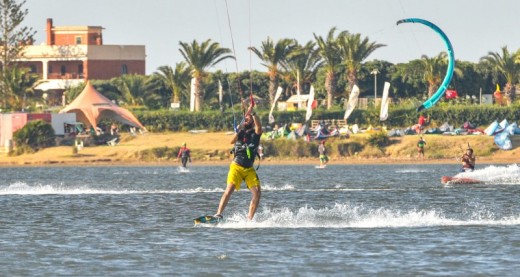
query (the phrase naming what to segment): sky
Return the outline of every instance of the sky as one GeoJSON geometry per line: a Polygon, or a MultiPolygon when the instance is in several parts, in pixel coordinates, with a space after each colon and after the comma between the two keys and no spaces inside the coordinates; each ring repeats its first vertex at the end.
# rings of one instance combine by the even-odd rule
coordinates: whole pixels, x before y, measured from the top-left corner
{"type": "Polygon", "coordinates": [[[47,18],[52,18],[55,26],[103,26],[103,41],[105,45],[146,45],[146,74],[151,74],[164,65],[172,66],[184,60],[179,50],[179,42],[203,41],[210,39],[233,51],[237,57],[236,62],[229,60],[221,63],[208,71],[219,69],[228,72],[250,70],[264,70],[260,60],[248,50],[249,46],[259,47],[269,37],[276,41],[283,38],[294,38],[301,44],[314,39],[314,34],[325,37],[332,27],[352,33],[358,33],[372,41],[387,45],[378,49],[366,60],[384,60],[393,63],[400,63],[421,58],[422,54],[432,57],[446,50],[442,39],[432,30],[424,25],[411,23],[396,25],[397,20],[408,18],[420,18],[432,22],[445,32],[453,46],[456,60],[475,62],[490,52],[501,52],[501,48],[506,45],[511,52],[520,49],[520,1],[515,0],[302,0],[87,0],[27,0],[24,6],[29,12],[22,24],[36,30],[35,44],[45,43],[45,26],[47,18]]]}

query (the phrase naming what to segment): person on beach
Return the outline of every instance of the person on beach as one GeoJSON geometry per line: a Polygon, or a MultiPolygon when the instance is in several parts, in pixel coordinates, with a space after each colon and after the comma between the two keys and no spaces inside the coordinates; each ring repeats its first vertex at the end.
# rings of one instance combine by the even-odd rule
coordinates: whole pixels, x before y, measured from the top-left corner
{"type": "Polygon", "coordinates": [[[418,158],[420,158],[424,159],[424,150],[426,143],[422,136],[421,135],[420,139],[417,144],[418,158]]]}
{"type": "Polygon", "coordinates": [[[327,151],[325,145],[324,146],[325,140],[322,140],[319,145],[318,148],[320,164],[320,167],[324,167],[328,162],[329,161],[328,157],[326,153],[327,151]]]}
{"type": "Polygon", "coordinates": [[[243,180],[252,194],[252,198],[249,207],[248,220],[252,220],[258,207],[261,195],[261,188],[259,178],[253,166],[257,153],[258,148],[260,144],[260,138],[262,134],[262,128],[261,123],[256,114],[252,110],[254,105],[250,105],[246,113],[244,123],[240,125],[238,132],[235,133],[231,141],[234,146],[232,152],[234,156],[233,160],[230,166],[227,178],[227,186],[221,198],[217,212],[214,217],[221,219],[223,218],[222,214],[233,192],[240,189],[243,180]]]}
{"type": "Polygon", "coordinates": [[[462,163],[462,167],[461,171],[464,172],[469,172],[474,171],[476,158],[473,152],[473,149],[469,147],[466,151],[462,156],[461,159],[462,163]]]}
{"type": "Polygon", "coordinates": [[[188,161],[191,163],[191,158],[190,151],[189,147],[188,149],[185,142],[184,142],[178,153],[177,160],[178,162],[180,158],[181,159],[182,165],[185,169],[188,161]]]}

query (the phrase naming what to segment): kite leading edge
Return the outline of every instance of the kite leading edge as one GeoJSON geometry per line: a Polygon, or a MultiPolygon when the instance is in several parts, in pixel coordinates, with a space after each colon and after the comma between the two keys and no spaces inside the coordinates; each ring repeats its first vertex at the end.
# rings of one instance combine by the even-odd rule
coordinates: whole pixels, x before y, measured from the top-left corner
{"type": "Polygon", "coordinates": [[[437,103],[440,99],[447,89],[450,82],[452,78],[455,64],[454,52],[450,41],[444,32],[438,27],[434,24],[426,20],[417,18],[408,18],[397,21],[397,26],[401,23],[420,23],[425,25],[429,27],[438,33],[442,38],[447,48],[448,52],[448,66],[446,74],[442,83],[436,92],[420,106],[417,109],[418,112],[424,109],[428,109],[437,103]]]}

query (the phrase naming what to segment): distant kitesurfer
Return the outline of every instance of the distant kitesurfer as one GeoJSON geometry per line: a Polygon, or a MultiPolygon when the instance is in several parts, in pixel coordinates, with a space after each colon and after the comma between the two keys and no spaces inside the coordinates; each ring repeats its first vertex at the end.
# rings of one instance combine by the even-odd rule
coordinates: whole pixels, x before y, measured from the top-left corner
{"type": "Polygon", "coordinates": [[[191,163],[191,158],[190,151],[189,147],[188,149],[185,142],[184,142],[181,147],[178,154],[177,161],[178,161],[180,157],[182,164],[182,165],[185,169],[188,161],[191,163]]]}
{"type": "Polygon", "coordinates": [[[254,216],[260,200],[261,194],[260,180],[253,166],[257,153],[258,148],[260,144],[260,138],[262,134],[262,128],[261,123],[256,114],[252,110],[254,105],[251,105],[246,112],[244,123],[240,126],[238,131],[233,137],[230,143],[234,145],[232,152],[234,157],[229,169],[227,180],[227,186],[221,198],[217,212],[214,217],[222,219],[222,214],[233,192],[240,189],[242,181],[245,181],[248,188],[252,193],[252,197],[249,208],[248,219],[252,220],[254,216]]]}
{"type": "Polygon", "coordinates": [[[325,140],[322,140],[319,145],[318,148],[320,164],[320,167],[324,167],[328,162],[329,160],[326,152],[327,152],[325,145],[324,146],[325,140]]]}
{"type": "Polygon", "coordinates": [[[468,148],[461,158],[462,164],[462,170],[460,171],[473,171],[475,167],[475,162],[476,158],[473,152],[473,149],[469,147],[468,148]]]}

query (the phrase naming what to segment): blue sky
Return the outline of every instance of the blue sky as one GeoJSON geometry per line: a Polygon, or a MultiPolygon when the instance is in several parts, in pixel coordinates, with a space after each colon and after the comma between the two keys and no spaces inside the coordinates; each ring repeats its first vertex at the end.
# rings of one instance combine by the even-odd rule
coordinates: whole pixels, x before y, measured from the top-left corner
{"type": "MultiPolygon", "coordinates": [[[[236,51],[238,70],[263,69],[260,61],[246,49],[251,45],[258,47],[268,36],[276,40],[283,38],[296,38],[302,45],[313,38],[313,33],[324,37],[332,27],[368,36],[370,40],[387,45],[370,56],[368,60],[378,59],[396,63],[418,59],[422,55],[435,56],[446,49],[439,36],[426,26],[418,24],[402,24],[396,27],[396,21],[405,18],[416,17],[431,21],[442,29],[450,39],[454,49],[455,59],[476,62],[490,51],[497,52],[505,45],[512,52],[520,48],[520,1],[516,0],[301,0],[227,0],[231,29],[229,26],[225,0],[92,0],[85,1],[72,0],[28,0],[24,6],[30,11],[23,24],[37,30],[36,45],[45,41],[45,24],[47,18],[53,18],[54,26],[77,25],[104,26],[104,44],[146,45],[147,74],[151,74],[164,64],[172,66],[183,60],[179,50],[179,42],[203,41],[210,39],[236,51]]],[[[216,67],[227,72],[235,72],[236,64],[230,60],[216,67]]]]}

